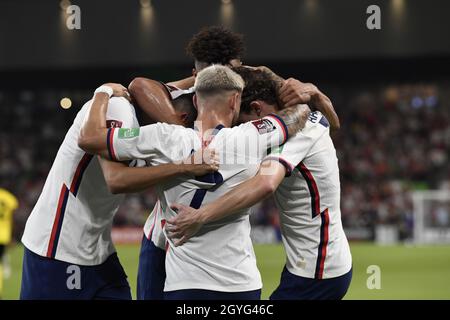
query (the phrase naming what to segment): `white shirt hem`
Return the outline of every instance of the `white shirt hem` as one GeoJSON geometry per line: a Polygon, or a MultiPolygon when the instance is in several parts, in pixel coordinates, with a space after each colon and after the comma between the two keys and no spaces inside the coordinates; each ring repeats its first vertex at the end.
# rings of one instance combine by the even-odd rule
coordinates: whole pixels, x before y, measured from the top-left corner
{"type": "MultiPolygon", "coordinates": [[[[100,265],[106,261],[110,256],[116,252],[114,249],[113,251],[104,256],[103,259],[98,259],[88,260],[82,259],[69,255],[62,254],[58,252],[57,253],[54,259],[60,261],[72,264],[83,266],[93,266],[100,265]]],[[[25,247],[32,252],[40,256],[47,258],[46,254],[37,248],[27,243],[26,239],[22,238],[22,242],[25,247]]]]}

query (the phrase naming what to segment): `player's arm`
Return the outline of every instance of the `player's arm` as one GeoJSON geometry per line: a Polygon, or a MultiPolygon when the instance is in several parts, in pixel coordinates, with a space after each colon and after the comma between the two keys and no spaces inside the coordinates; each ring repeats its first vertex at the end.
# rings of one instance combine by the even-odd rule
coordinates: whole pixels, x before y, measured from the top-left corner
{"type": "Polygon", "coordinates": [[[286,108],[301,103],[306,103],[321,112],[326,117],[330,124],[331,128],[336,129],[340,129],[340,121],[330,99],[314,85],[310,83],[305,83],[293,78],[287,79],[279,90],[279,99],[286,108]]]}
{"type": "Polygon", "coordinates": [[[188,159],[190,161],[185,161],[179,164],[172,163],[146,167],[130,167],[123,163],[111,161],[99,157],[100,164],[108,187],[112,194],[139,192],[164,181],[183,174],[187,174],[195,176],[200,176],[212,172],[217,171],[219,167],[218,160],[214,150],[205,149],[203,155],[202,162],[197,165],[193,159],[199,159],[194,156],[188,159]]]}
{"type": "MultiPolygon", "coordinates": [[[[157,122],[164,122],[174,124],[183,125],[179,117],[178,117],[172,104],[170,96],[163,84],[157,81],[145,78],[138,77],[131,82],[128,88],[133,98],[139,106],[152,121],[157,122]]],[[[194,82],[188,78],[180,81],[169,83],[181,89],[194,82]]]]}
{"type": "Polygon", "coordinates": [[[252,206],[274,193],[285,176],[286,170],[284,166],[276,161],[265,161],[256,176],[244,182],[215,201],[196,209],[186,206],[178,204],[174,204],[170,207],[177,211],[177,216],[167,221],[167,225],[166,230],[176,246],[181,245],[194,235],[204,224],[216,221],[234,214],[238,211],[252,206]]]}
{"type": "Polygon", "coordinates": [[[287,130],[287,137],[291,137],[295,135],[299,131],[304,128],[309,116],[311,111],[307,104],[299,104],[280,110],[275,114],[278,118],[282,120],[282,124],[283,123],[287,130]]]}
{"type": "Polygon", "coordinates": [[[78,146],[86,152],[92,154],[97,154],[108,158],[107,139],[106,114],[110,97],[113,96],[129,98],[128,90],[120,84],[109,83],[98,88],[94,94],[93,102],[87,113],[87,118],[80,131],[78,142],[78,146]]]}
{"type": "Polygon", "coordinates": [[[283,145],[291,137],[304,128],[310,114],[310,108],[306,105],[297,105],[292,107],[280,110],[276,113],[269,114],[261,119],[247,122],[233,128],[232,130],[240,131],[238,134],[244,139],[250,139],[251,143],[256,143],[259,147],[251,149],[257,153],[251,155],[261,161],[267,156],[266,150],[283,145]]]}
{"type": "Polygon", "coordinates": [[[170,82],[166,84],[172,86],[185,90],[188,89],[194,86],[195,78],[194,76],[190,76],[190,77],[176,81],[170,82]]]}
{"type": "Polygon", "coordinates": [[[310,83],[304,83],[294,78],[284,79],[265,66],[255,67],[270,75],[272,78],[278,85],[278,92],[280,103],[283,107],[291,107],[298,104],[307,104],[324,114],[330,124],[331,128],[336,129],[340,129],[340,121],[330,99],[314,85],[310,83]]]}

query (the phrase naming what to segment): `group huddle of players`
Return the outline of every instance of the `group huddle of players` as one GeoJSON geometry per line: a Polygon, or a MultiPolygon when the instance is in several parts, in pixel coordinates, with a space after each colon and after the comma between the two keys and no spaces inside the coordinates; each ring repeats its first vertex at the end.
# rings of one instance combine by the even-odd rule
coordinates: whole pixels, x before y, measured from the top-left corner
{"type": "Polygon", "coordinates": [[[81,108],[60,147],[41,194],[27,222],[23,237],[24,251],[21,299],[131,299],[130,287],[111,240],[112,220],[126,193],[143,191],[153,185],[159,198],[145,225],[139,260],[137,299],[218,299],[260,299],[262,283],[251,241],[249,217],[252,206],[272,194],[279,210],[282,238],[287,259],[278,287],[270,299],[341,299],[349,287],[352,275],[352,262],[348,243],[341,224],[339,168],[329,129],[339,129],[339,120],[328,97],[315,86],[292,78],[285,80],[266,67],[243,66],[241,60],[244,46],[242,36],[220,27],[210,27],[202,30],[191,39],[187,48],[195,63],[192,77],[165,84],[145,78],[136,78],[127,88],[110,82],[95,90],[93,98],[81,108]],[[135,107],[143,111],[143,116],[137,119],[135,107]]]}

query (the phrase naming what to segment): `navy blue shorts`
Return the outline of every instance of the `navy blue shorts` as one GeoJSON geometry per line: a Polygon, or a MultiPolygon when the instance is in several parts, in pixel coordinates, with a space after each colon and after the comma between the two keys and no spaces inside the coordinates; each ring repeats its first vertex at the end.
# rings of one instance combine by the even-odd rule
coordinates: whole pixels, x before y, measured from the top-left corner
{"type": "Polygon", "coordinates": [[[345,274],[336,278],[324,279],[314,279],[297,276],[289,272],[285,266],[281,276],[280,284],[270,297],[270,300],[341,300],[345,295],[350,285],[352,277],[352,270],[345,274]]]}
{"type": "Polygon", "coordinates": [[[223,292],[207,290],[199,289],[187,289],[185,290],[166,291],[164,296],[166,300],[260,300],[261,290],[248,291],[242,292],[223,292]]]}
{"type": "Polygon", "coordinates": [[[164,288],[166,276],[165,267],[165,258],[166,254],[165,250],[156,247],[152,241],[148,239],[144,234],[142,241],[139,260],[137,284],[137,300],[160,300],[164,299],[164,288]]]}
{"type": "Polygon", "coordinates": [[[36,254],[25,248],[24,250],[23,269],[20,299],[27,300],[49,299],[78,300],[91,300],[95,299],[108,300],[131,300],[131,293],[129,285],[127,281],[127,277],[120,263],[116,253],[112,254],[104,263],[94,266],[82,266],[48,258],[36,254]]]}

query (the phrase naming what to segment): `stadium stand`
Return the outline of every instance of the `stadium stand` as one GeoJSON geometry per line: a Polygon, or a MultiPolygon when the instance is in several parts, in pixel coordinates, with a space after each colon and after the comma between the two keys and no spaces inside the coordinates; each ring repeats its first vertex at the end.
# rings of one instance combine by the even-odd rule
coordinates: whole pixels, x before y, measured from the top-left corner
{"type": "MultiPolygon", "coordinates": [[[[358,233],[351,233],[355,230],[366,230],[366,237],[373,239],[375,227],[381,224],[395,225],[399,229],[401,239],[411,239],[413,227],[412,204],[408,191],[422,189],[436,189],[449,188],[450,174],[449,154],[450,148],[450,83],[433,82],[422,84],[403,83],[390,85],[374,84],[362,87],[334,85],[324,89],[332,99],[342,121],[342,130],[333,134],[339,160],[342,186],[342,198],[341,205],[343,222],[350,238],[359,238],[358,233]]],[[[0,125],[2,129],[0,135],[0,178],[2,186],[10,190],[18,196],[21,204],[16,215],[15,239],[20,239],[24,224],[39,194],[58,148],[79,107],[92,96],[89,91],[40,90],[36,91],[16,91],[0,92],[0,125]],[[71,96],[73,104],[72,108],[64,110],[59,107],[59,100],[64,96],[71,96]]],[[[146,192],[128,196],[115,218],[115,226],[142,226],[149,211],[156,201],[154,193],[150,189],[146,192]]],[[[251,220],[253,225],[278,227],[277,211],[271,198],[256,207],[251,220]]]]}

